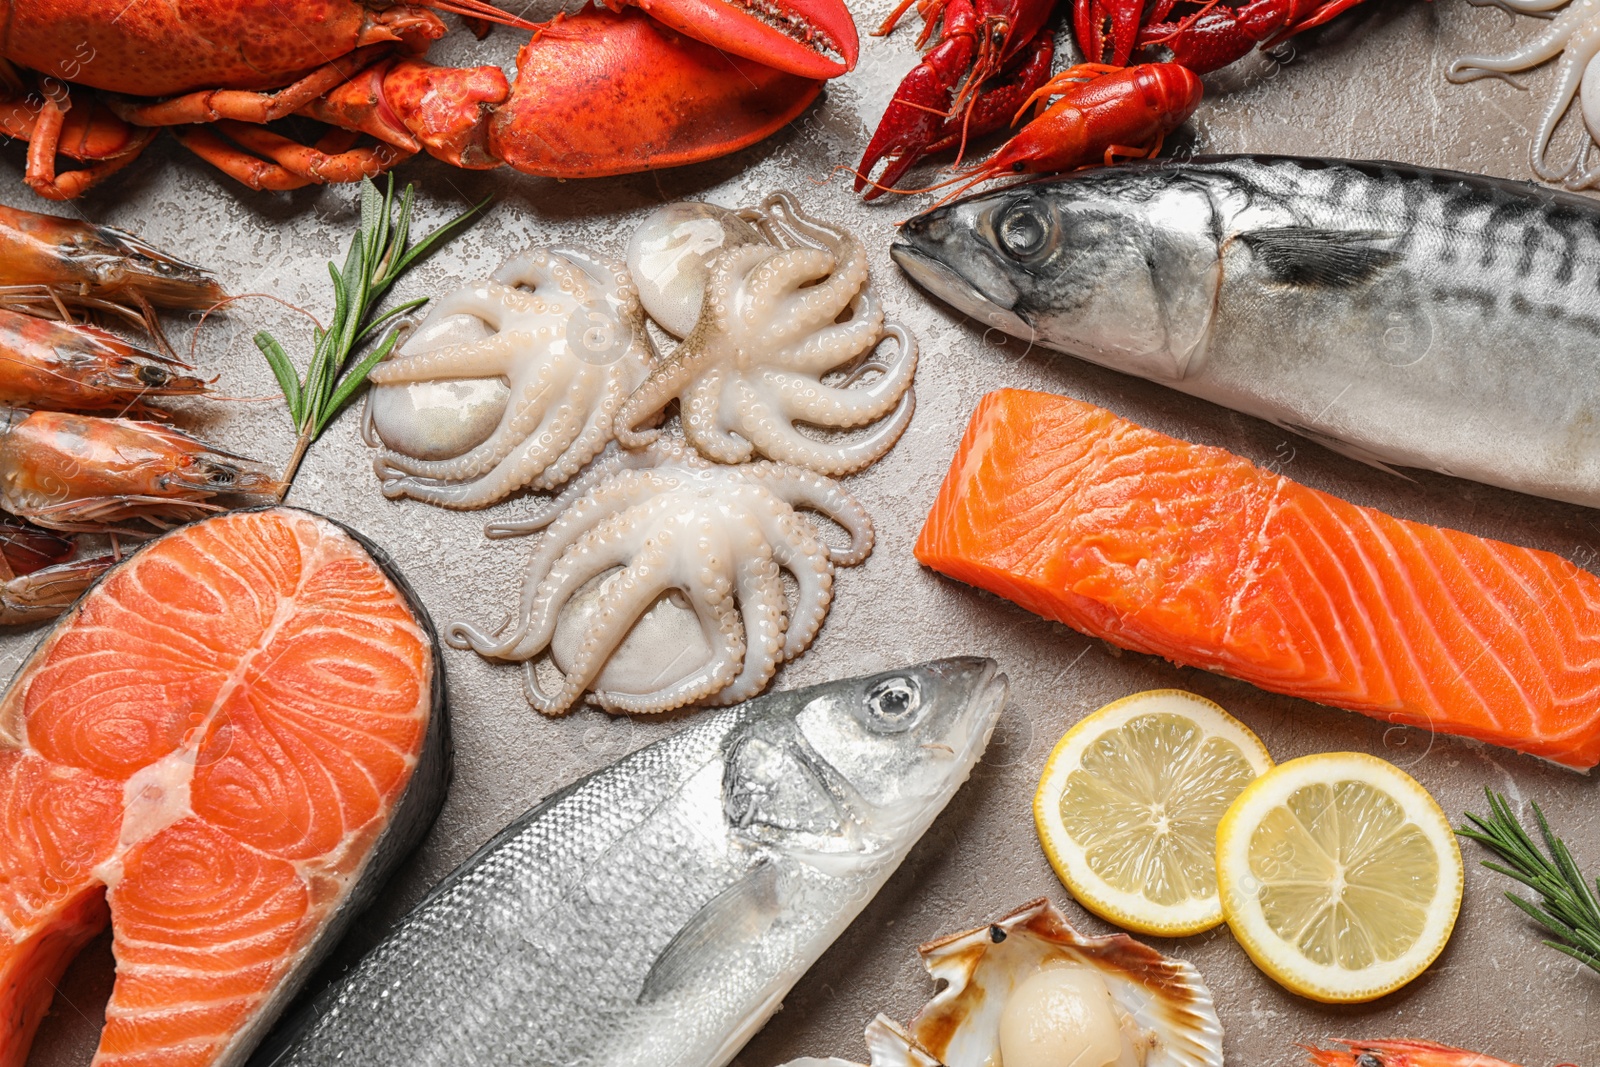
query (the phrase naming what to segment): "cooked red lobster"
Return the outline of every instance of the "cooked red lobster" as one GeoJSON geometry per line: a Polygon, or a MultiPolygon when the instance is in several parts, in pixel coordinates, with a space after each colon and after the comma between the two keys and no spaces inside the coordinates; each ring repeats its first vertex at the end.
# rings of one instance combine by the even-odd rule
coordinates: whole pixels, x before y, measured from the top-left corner
{"type": "Polygon", "coordinates": [[[374,0],[187,0],[130,5],[124,0],[0,0],[0,132],[29,141],[26,182],[44,197],[73,198],[131,162],[164,126],[200,156],[255,188],[283,189],[373,175],[420,151],[469,169],[509,165],[531,174],[583,178],[671,166],[719,156],[753,143],[790,121],[815,98],[823,80],[851,69],[857,54],[856,29],[842,0],[777,0],[747,7],[738,0],[649,0],[649,16],[619,0],[539,25],[505,14],[483,0],[424,0],[417,6],[374,0]],[[442,68],[420,58],[447,30],[436,10],[535,31],[518,56],[518,78],[509,83],[499,67],[442,68]],[[265,125],[295,113],[331,126],[316,144],[299,144],[265,125]],[[83,164],[72,171],[57,167],[63,155],[83,164]]]}

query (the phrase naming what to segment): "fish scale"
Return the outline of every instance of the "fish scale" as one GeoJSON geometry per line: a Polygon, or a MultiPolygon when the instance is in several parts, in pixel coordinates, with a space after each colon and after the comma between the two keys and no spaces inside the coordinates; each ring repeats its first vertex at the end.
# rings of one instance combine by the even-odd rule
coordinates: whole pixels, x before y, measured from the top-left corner
{"type": "Polygon", "coordinates": [[[873,895],[970,771],[986,743],[1005,692],[990,660],[951,660],[764,697],[705,718],[559,792],[510,824],[445,880],[372,951],[264,1045],[253,1062],[258,1067],[363,1067],[383,1064],[718,1066],[726,1062],[778,1006],[779,999],[873,895]],[[897,719],[882,695],[898,686],[913,694],[910,711],[897,719]]]}
{"type": "Polygon", "coordinates": [[[1522,183],[1395,164],[1240,155],[1122,166],[1013,186],[932,210],[904,225],[892,255],[917,282],[969,314],[1012,334],[1261,418],[1368,463],[1431,469],[1537,495],[1600,507],[1600,204],[1522,183]]]}

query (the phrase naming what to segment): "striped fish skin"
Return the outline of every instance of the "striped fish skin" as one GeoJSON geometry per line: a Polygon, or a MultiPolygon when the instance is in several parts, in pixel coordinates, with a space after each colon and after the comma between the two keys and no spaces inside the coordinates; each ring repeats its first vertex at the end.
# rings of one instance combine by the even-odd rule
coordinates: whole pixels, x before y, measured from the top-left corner
{"type": "Polygon", "coordinates": [[[1600,203],[1534,185],[1395,164],[1239,155],[1117,166],[985,192],[908,221],[891,253],[912,279],[957,308],[1006,332],[1261,418],[1369,462],[1430,469],[1540,496],[1600,507],[1600,203]]]}
{"type": "Polygon", "coordinates": [[[704,718],[549,797],[506,828],[446,879],[365,958],[269,1040],[251,1063],[266,1066],[480,1065],[717,1067],[728,1062],[774,1011],[790,987],[866,905],[972,770],[986,745],[1007,690],[992,661],[969,657],[765,696],[704,718]]]}
{"type": "Polygon", "coordinates": [[[917,559],[938,572],[1001,595],[1029,610],[1125,648],[1227,675],[1273,691],[1443,733],[1471,737],[1586,771],[1600,761],[1600,578],[1556,555],[1385,515],[1290,481],[1218,448],[1195,445],[1146,429],[1090,404],[1037,391],[1000,390],[981,400],[914,549],[917,559]]]}

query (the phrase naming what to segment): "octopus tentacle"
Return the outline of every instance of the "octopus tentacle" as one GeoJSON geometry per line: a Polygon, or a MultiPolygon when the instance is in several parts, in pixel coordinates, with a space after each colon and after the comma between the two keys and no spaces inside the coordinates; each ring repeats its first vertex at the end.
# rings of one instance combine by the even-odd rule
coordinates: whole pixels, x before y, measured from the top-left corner
{"type": "MultiPolygon", "coordinates": [[[[566,470],[566,457],[583,437],[582,430],[572,425],[580,420],[578,414],[568,408],[558,408],[549,412],[544,429],[517,442],[511,454],[482,476],[470,481],[441,482],[414,477],[386,480],[382,490],[390,497],[407,496],[438,506],[459,510],[482,508],[543,479],[548,472],[566,470]],[[574,441],[574,445],[562,450],[563,441],[574,441]]],[[[601,446],[594,446],[590,452],[570,464],[570,470],[577,470],[601,446]]]]}
{"type": "Polygon", "coordinates": [[[763,454],[773,458],[807,467],[824,474],[839,476],[859,471],[883,456],[905,431],[915,410],[915,390],[908,389],[899,399],[895,410],[868,433],[842,444],[823,442],[803,435],[789,422],[771,417],[740,428],[751,435],[752,444],[763,454]]]}
{"type": "Polygon", "coordinates": [[[666,564],[670,544],[664,543],[652,548],[648,547],[631,563],[614,576],[609,578],[570,670],[563,673],[561,689],[553,696],[546,696],[538,685],[536,674],[528,673],[529,695],[542,698],[533,701],[535,708],[548,715],[560,715],[570,709],[592,685],[610,656],[653,603],[673,585],[666,564]]]}
{"type": "Polygon", "coordinates": [[[746,468],[746,476],[761,484],[791,507],[813,510],[844,529],[851,539],[845,548],[826,547],[826,554],[831,563],[842,566],[854,565],[865,560],[873,548],[875,533],[870,517],[857,498],[837,482],[809,470],[779,463],[765,462],[746,468]]]}
{"type": "Polygon", "coordinates": [[[1600,52],[1600,14],[1593,21],[1585,25],[1568,41],[1558,68],[1556,93],[1549,100],[1542,114],[1539,129],[1530,151],[1532,168],[1538,176],[1547,181],[1557,181],[1580,168],[1586,144],[1572,164],[1564,171],[1553,170],[1545,163],[1549,145],[1557,126],[1577,93],[1585,71],[1600,52]]]}
{"type": "Polygon", "coordinates": [[[477,378],[505,376],[522,352],[534,342],[531,335],[517,331],[506,331],[475,341],[445,346],[384,361],[373,368],[369,378],[376,385],[402,384],[458,378],[477,378]]]}
{"type": "Polygon", "coordinates": [[[663,438],[643,449],[627,450],[609,446],[557,495],[543,502],[526,519],[486,524],[484,531],[487,538],[496,539],[524,536],[544,529],[615,474],[624,470],[636,470],[669,465],[708,466],[705,460],[676,440],[663,438]]]}
{"type": "Polygon", "coordinates": [[[711,697],[732,682],[748,658],[738,610],[732,597],[719,597],[712,591],[706,596],[689,596],[712,653],[706,663],[677,682],[649,694],[633,694],[613,692],[595,692],[594,697],[608,711],[645,714],[665,712],[711,697]]]}
{"type": "Polygon", "coordinates": [[[1446,71],[1446,77],[1450,82],[1460,83],[1488,76],[1498,76],[1528,69],[1548,61],[1561,53],[1574,33],[1591,17],[1595,6],[1592,0],[1579,0],[1553,21],[1547,32],[1518,50],[1500,56],[1468,55],[1455,60],[1446,71]]]}
{"type": "Polygon", "coordinates": [[[818,632],[831,604],[834,577],[829,555],[814,525],[793,512],[758,515],[757,519],[769,541],[774,560],[795,579],[798,594],[797,603],[790,613],[780,659],[785,661],[799,655],[808,647],[818,632]]]}
{"type": "Polygon", "coordinates": [[[777,398],[777,404],[789,421],[801,421],[833,427],[853,427],[876,421],[892,409],[912,383],[917,363],[917,349],[907,334],[897,326],[891,326],[884,336],[895,337],[900,346],[899,356],[887,364],[887,370],[869,385],[857,388],[846,388],[811,382],[801,376],[777,369],[763,369],[760,374],[746,377],[760,383],[760,392],[777,398]]]}
{"type": "Polygon", "coordinates": [[[764,509],[759,504],[751,509],[757,520],[756,528],[747,525],[742,531],[744,539],[734,579],[737,598],[740,606],[746,648],[741,672],[716,695],[716,704],[736,703],[754,696],[764,688],[775,671],[785,644],[786,619],[788,606],[779,569],[771,546],[761,535],[759,520],[764,509]]]}
{"type": "Polygon", "coordinates": [[[614,436],[624,448],[640,448],[660,436],[660,428],[639,428],[653,419],[698,375],[705,358],[698,348],[691,349],[691,339],[687,339],[653,369],[647,379],[626,398],[614,421],[614,436]]]}
{"type": "Polygon", "coordinates": [[[680,421],[687,440],[704,455],[720,463],[737,464],[748,461],[754,454],[752,443],[727,431],[722,410],[725,394],[721,386],[723,373],[719,370],[706,375],[687,389],[681,399],[680,421]]]}
{"type": "MultiPolygon", "coordinates": [[[[628,526],[620,512],[629,506],[612,500],[618,510],[610,511],[601,502],[584,514],[557,523],[540,543],[528,564],[519,605],[516,628],[503,639],[461,621],[446,628],[445,642],[456,648],[469,648],[488,658],[515,660],[528,658],[548,645],[564,602],[590,579],[628,563],[636,544],[627,537],[628,526]]],[[[643,491],[642,503],[651,504],[648,486],[634,486],[635,492],[643,491]]],[[[652,510],[666,510],[664,501],[652,510]]]]}
{"type": "Polygon", "coordinates": [[[869,286],[861,290],[851,302],[851,316],[846,322],[836,322],[811,332],[796,345],[773,351],[771,362],[789,370],[817,377],[843,365],[875,346],[883,337],[884,313],[876,291],[869,286]]]}

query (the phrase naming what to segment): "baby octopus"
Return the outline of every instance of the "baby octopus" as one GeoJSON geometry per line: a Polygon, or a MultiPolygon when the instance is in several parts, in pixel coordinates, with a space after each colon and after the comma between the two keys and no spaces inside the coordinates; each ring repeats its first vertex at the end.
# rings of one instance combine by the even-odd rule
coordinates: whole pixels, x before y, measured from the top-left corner
{"type": "Polygon", "coordinates": [[[915,403],[911,387],[917,360],[916,343],[900,325],[885,325],[881,302],[869,283],[865,249],[853,235],[803,214],[792,196],[781,191],[765,199],[760,208],[735,214],[707,205],[670,205],[648,218],[630,245],[629,266],[646,297],[646,309],[667,330],[689,328],[680,346],[658,364],[617,415],[616,436],[622,446],[636,449],[659,431],[641,430],[677,398],[685,436],[698,451],[722,463],[741,463],[758,454],[836,476],[858,471],[882,456],[906,429],[915,403]],[[796,423],[836,432],[881,421],[862,438],[819,437],[800,432],[796,423]],[[873,354],[886,336],[896,340],[893,358],[880,362],[873,354]]]}
{"type": "Polygon", "coordinates": [[[567,481],[606,446],[621,402],[647,378],[652,354],[637,293],[622,263],[572,249],[535,249],[506,263],[487,280],[442,297],[398,356],[374,368],[364,427],[366,442],[384,447],[374,464],[388,497],[408,496],[447,508],[483,508],[524,487],[551,489],[567,481]]]}
{"type": "Polygon", "coordinates": [[[490,525],[491,538],[545,530],[528,567],[515,629],[503,638],[460,622],[446,628],[446,642],[493,659],[523,662],[528,700],[540,711],[555,716],[568,711],[588,689],[607,711],[636,713],[667,711],[694,702],[729,704],[759,694],[780,663],[803,652],[819,630],[831,603],[834,566],[858,564],[872,551],[871,521],[855,498],[830,478],[774,461],[731,467],[711,464],[680,444],[659,439],[642,452],[609,452],[527,522],[490,525]],[[798,509],[811,509],[841,526],[850,539],[844,548],[828,546],[814,522],[798,509]],[[547,649],[561,684],[552,694],[539,681],[539,660],[547,649]],[[792,605],[782,572],[787,571],[797,591],[792,605]]]}
{"type": "MultiPolygon", "coordinates": [[[[1531,151],[1531,168],[1546,182],[1560,182],[1569,189],[1593,188],[1600,180],[1600,169],[1584,165],[1592,144],[1600,141],[1600,50],[1600,0],[1577,0],[1551,19],[1548,30],[1523,48],[1503,56],[1466,56],[1453,62],[1446,75],[1451,82],[1463,82],[1489,76],[1509,78],[1511,73],[1532,68],[1560,55],[1556,90],[1545,107],[1531,151]],[[1580,109],[1588,135],[1571,164],[1564,169],[1547,161],[1549,145],[1559,123],[1581,88],[1580,109]]],[[[1547,18],[1566,0],[1470,0],[1480,6],[1492,4],[1511,12],[1547,18]]]]}

